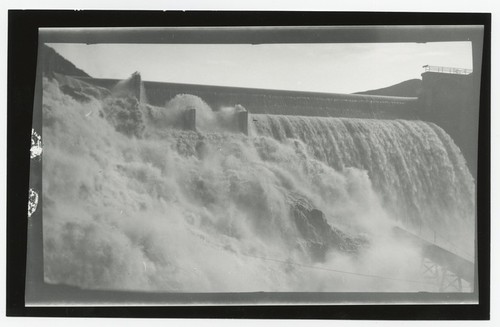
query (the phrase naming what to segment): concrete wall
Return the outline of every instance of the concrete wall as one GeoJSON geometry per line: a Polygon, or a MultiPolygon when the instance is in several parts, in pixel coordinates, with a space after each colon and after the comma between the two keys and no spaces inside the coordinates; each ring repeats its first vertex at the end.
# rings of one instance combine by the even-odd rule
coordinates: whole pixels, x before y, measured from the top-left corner
{"type": "Polygon", "coordinates": [[[411,118],[415,113],[416,98],[403,98],[357,95],[316,93],[243,88],[164,83],[144,82],[144,86],[148,100],[152,104],[163,105],[177,94],[187,93],[199,96],[215,110],[225,106],[233,106],[240,103],[251,113],[322,116],[376,118],[411,118]]]}
{"type": "Polygon", "coordinates": [[[450,135],[461,150],[466,160],[472,174],[476,177],[477,167],[478,127],[478,105],[475,101],[473,84],[474,78],[473,74],[465,75],[461,75],[430,72],[426,72],[422,74],[422,84],[423,92],[420,98],[422,109],[419,117],[423,120],[434,122],[441,127],[450,135]]]}
{"type": "MultiPolygon", "coordinates": [[[[162,106],[178,94],[192,94],[200,97],[215,110],[225,106],[233,106],[240,104],[252,113],[295,115],[364,118],[395,119],[417,119],[417,98],[393,97],[364,95],[338,94],[258,89],[188,84],[149,82],[143,82],[144,93],[148,103],[158,106],[162,106]]],[[[119,82],[118,80],[104,79],[80,78],[94,84],[111,89],[119,82]]]]}

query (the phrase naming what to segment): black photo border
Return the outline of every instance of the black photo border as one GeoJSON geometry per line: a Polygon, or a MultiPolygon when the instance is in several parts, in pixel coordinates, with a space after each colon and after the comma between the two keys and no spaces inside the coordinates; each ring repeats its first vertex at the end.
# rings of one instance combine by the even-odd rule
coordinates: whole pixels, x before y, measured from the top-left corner
{"type": "Polygon", "coordinates": [[[7,249],[6,312],[8,316],[110,317],[209,318],[298,319],[363,319],[392,320],[396,319],[419,320],[470,320],[489,319],[490,303],[490,143],[491,13],[421,13],[345,12],[246,12],[116,11],[10,10],[8,19],[7,163],[7,249]],[[484,25],[480,98],[477,191],[478,288],[479,304],[433,304],[411,305],[404,304],[372,305],[293,305],[167,306],[163,307],[155,306],[43,307],[26,307],[25,300],[26,260],[27,246],[27,201],[29,185],[30,158],[29,154],[37,67],[38,28],[47,27],[143,27],[166,26],[332,26],[337,25],[347,26],[360,25],[484,25]]]}

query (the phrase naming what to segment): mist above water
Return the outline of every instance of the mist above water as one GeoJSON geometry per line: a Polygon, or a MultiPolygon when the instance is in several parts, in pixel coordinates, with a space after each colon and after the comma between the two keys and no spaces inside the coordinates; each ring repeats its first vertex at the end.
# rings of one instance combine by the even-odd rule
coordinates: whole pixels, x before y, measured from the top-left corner
{"type": "Polygon", "coordinates": [[[45,276],[46,282],[67,284],[94,289],[118,289],[160,291],[223,292],[258,291],[435,291],[436,287],[425,280],[419,272],[421,261],[420,250],[393,237],[390,229],[398,223],[412,230],[430,229],[464,243],[462,247],[469,248],[474,236],[474,185],[460,152],[449,137],[437,126],[421,122],[310,118],[287,116],[251,115],[251,134],[247,136],[235,132],[234,113],[242,108],[222,108],[214,112],[202,99],[189,95],[177,95],[162,108],[140,103],[133,97],[113,96],[102,98],[90,96],[83,102],[62,92],[57,81],[45,79],[43,95],[43,197],[45,276]],[[190,108],[196,109],[198,132],[182,130],[183,112],[190,108]]]}

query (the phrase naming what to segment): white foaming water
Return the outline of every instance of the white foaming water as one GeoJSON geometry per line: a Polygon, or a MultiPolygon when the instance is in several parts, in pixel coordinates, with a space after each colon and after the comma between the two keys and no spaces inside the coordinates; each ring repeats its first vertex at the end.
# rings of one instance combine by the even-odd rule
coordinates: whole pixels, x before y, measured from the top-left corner
{"type": "Polygon", "coordinates": [[[168,103],[164,109],[139,104],[130,99],[94,99],[82,103],[61,92],[56,82],[44,80],[43,134],[44,138],[43,177],[44,261],[46,281],[96,289],[117,289],[161,291],[226,292],[253,291],[406,291],[435,290],[433,285],[426,284],[419,272],[420,262],[419,250],[394,238],[390,231],[395,222],[400,221],[409,228],[424,226],[452,236],[473,238],[473,182],[460,154],[449,137],[436,126],[420,122],[354,120],[252,115],[250,120],[256,119],[251,137],[227,132],[233,108],[212,112],[201,99],[191,96],[180,96],[168,103]],[[194,105],[200,119],[197,132],[175,129],[179,112],[194,105]]]}
{"type": "Polygon", "coordinates": [[[400,222],[408,229],[424,237],[438,239],[453,251],[457,251],[468,257],[472,257],[475,231],[474,221],[475,203],[474,199],[475,189],[474,181],[458,148],[450,137],[439,127],[434,124],[420,121],[388,120],[374,120],[262,115],[253,115],[254,133],[269,136],[278,140],[299,139],[306,143],[313,156],[339,171],[343,171],[347,167],[355,167],[367,171],[375,191],[392,218],[400,222]]]}

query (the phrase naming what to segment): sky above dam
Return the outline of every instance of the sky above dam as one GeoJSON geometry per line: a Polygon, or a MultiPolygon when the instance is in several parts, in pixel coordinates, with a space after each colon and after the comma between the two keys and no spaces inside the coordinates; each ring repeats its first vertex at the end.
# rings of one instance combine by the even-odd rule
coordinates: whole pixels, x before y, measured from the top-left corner
{"type": "Polygon", "coordinates": [[[300,44],[142,44],[47,44],[59,53],[92,76],[98,78],[126,79],[135,71],[140,71],[143,80],[153,81],[276,89],[322,92],[351,93],[389,86],[409,79],[420,78],[424,65],[454,67],[472,69],[472,50],[469,42],[437,42],[431,43],[300,44]]]}

